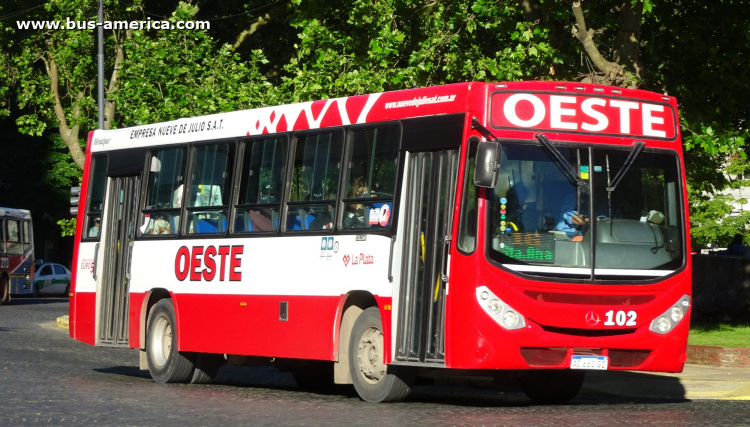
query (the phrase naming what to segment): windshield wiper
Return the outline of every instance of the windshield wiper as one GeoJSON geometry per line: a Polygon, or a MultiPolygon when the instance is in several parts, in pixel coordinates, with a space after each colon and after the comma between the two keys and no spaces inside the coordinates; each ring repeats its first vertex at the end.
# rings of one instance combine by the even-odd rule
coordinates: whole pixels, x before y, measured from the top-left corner
{"type": "Polygon", "coordinates": [[[499,142],[498,138],[488,129],[480,124],[479,120],[476,117],[472,117],[472,129],[476,130],[484,136],[487,140],[495,142],[499,142]]]}
{"type": "Polygon", "coordinates": [[[574,185],[580,187],[583,182],[569,162],[565,158],[562,154],[550,141],[544,134],[535,134],[535,138],[546,148],[551,159],[555,161],[570,182],[574,185]]]}
{"type": "Polygon", "coordinates": [[[633,150],[629,154],[621,168],[615,176],[611,185],[605,189],[609,192],[613,192],[626,173],[632,165],[640,153],[645,147],[645,143],[641,141],[635,141],[633,150]]]}

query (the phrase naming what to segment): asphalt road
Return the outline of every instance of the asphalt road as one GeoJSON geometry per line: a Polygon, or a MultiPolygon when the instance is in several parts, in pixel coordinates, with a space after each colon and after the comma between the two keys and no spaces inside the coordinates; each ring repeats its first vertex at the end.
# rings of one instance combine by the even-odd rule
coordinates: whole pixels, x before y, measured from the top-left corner
{"type": "Polygon", "coordinates": [[[750,425],[750,402],[702,400],[698,401],[619,398],[610,396],[581,395],[565,406],[535,406],[520,392],[462,386],[419,386],[406,402],[395,404],[372,404],[361,401],[348,386],[328,395],[300,390],[289,373],[281,373],[270,367],[256,368],[223,367],[214,385],[165,385],[153,383],[146,371],[139,371],[137,350],[97,348],[70,339],[66,330],[56,327],[56,318],[67,313],[67,300],[46,298],[36,300],[18,298],[9,305],[0,307],[0,426],[31,425],[199,426],[288,425],[373,425],[390,427],[405,425],[525,425],[679,425],[750,425]]]}

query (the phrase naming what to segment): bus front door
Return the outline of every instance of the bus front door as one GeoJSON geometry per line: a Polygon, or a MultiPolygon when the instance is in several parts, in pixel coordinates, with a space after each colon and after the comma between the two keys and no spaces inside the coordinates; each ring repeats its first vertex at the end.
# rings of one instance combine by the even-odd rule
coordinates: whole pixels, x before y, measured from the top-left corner
{"type": "Polygon", "coordinates": [[[445,306],[448,255],[456,187],[458,162],[458,149],[434,152],[411,153],[409,157],[406,184],[406,203],[404,207],[404,245],[398,308],[396,360],[414,363],[444,364],[445,306]]]}
{"type": "Polygon", "coordinates": [[[130,264],[132,252],[132,245],[135,236],[140,190],[140,176],[129,176],[125,177],[110,177],[106,203],[106,212],[102,226],[104,242],[103,260],[97,270],[102,273],[98,296],[98,345],[124,347],[128,345],[128,321],[130,264]]]}

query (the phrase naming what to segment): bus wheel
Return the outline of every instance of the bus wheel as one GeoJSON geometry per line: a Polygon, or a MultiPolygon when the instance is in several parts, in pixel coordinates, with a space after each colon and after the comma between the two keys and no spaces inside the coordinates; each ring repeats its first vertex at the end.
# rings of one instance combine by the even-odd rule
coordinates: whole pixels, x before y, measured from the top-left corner
{"type": "Polygon", "coordinates": [[[220,367],[223,365],[225,361],[223,356],[219,354],[201,353],[196,356],[195,367],[190,383],[193,384],[208,384],[212,382],[216,376],[220,367]]]}
{"type": "Polygon", "coordinates": [[[352,333],[349,344],[349,367],[354,387],[363,400],[371,402],[391,402],[404,400],[410,393],[413,382],[413,372],[393,365],[389,366],[384,363],[384,344],[381,317],[377,307],[370,307],[362,312],[353,325],[352,333]]]}
{"type": "Polygon", "coordinates": [[[585,371],[569,370],[539,370],[537,371],[530,371],[521,379],[521,387],[525,394],[534,402],[540,404],[551,404],[553,405],[566,403],[577,395],[583,383],[585,376],[585,371]]]}
{"type": "Polygon", "coordinates": [[[187,382],[193,376],[194,363],[184,354],[177,351],[176,338],[176,325],[174,308],[170,299],[162,299],[155,304],[148,316],[146,349],[147,353],[147,360],[150,374],[155,381],[161,383],[172,383],[187,382]]]}
{"type": "Polygon", "coordinates": [[[0,305],[4,305],[4,304],[8,303],[9,299],[10,292],[7,279],[4,277],[0,277],[0,305]]]}

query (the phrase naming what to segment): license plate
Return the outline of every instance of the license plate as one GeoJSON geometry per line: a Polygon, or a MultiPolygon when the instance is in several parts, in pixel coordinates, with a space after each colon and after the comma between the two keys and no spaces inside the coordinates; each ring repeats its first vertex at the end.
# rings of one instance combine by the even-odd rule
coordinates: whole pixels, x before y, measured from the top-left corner
{"type": "Polygon", "coordinates": [[[570,369],[596,370],[608,370],[608,356],[572,356],[571,364],[570,369]]]}

